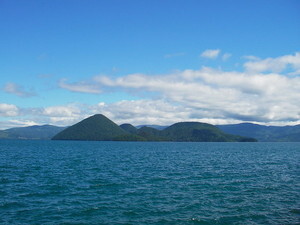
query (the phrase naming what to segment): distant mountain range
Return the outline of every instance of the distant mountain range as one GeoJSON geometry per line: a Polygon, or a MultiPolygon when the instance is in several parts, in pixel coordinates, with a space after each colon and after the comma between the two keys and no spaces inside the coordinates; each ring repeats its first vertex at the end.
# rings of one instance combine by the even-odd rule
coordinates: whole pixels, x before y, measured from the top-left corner
{"type": "Polygon", "coordinates": [[[168,127],[168,126],[153,125],[139,125],[135,127],[138,128],[138,129],[144,127],[149,127],[154,128],[158,130],[162,130],[168,127]]]}
{"type": "Polygon", "coordinates": [[[242,124],[228,125],[217,125],[218,128],[227,133],[244,136],[249,136],[254,138],[261,142],[300,142],[300,125],[290,126],[282,126],[284,127],[276,126],[266,126],[249,123],[240,123],[242,124]]]}
{"type": "Polygon", "coordinates": [[[138,129],[130,124],[124,124],[119,126],[102,114],[97,114],[85,119],[74,125],[67,128],[56,135],[51,139],[56,140],[78,140],[101,141],[161,141],[196,142],[253,142],[257,139],[228,134],[227,134],[216,127],[210,124],[195,122],[186,122],[176,123],[162,130],[159,130],[152,127],[142,127],[138,129]]]}
{"type": "Polygon", "coordinates": [[[24,127],[12,128],[4,130],[0,130],[0,139],[28,139],[49,140],[55,135],[61,131],[65,129],[65,127],[60,127],[49,125],[43,125],[41,126],[34,126],[24,127]]]}
{"type": "MultiPolygon", "coordinates": [[[[251,137],[261,142],[300,142],[300,125],[292,126],[266,126],[249,123],[245,123],[230,125],[221,125],[213,126],[208,124],[202,123],[189,122],[177,123],[171,126],[146,125],[134,126],[130,124],[123,124],[119,126],[111,121],[108,123],[107,118],[103,116],[102,119],[97,116],[97,123],[93,120],[89,119],[87,125],[83,127],[79,125],[75,130],[72,128],[73,132],[69,138],[70,139],[75,137],[79,140],[86,139],[93,139],[98,140],[99,138],[103,140],[112,140],[153,141],[208,141],[221,141],[222,137],[224,141],[238,141],[238,139],[232,138],[236,135],[246,137],[251,137]],[[94,128],[90,129],[91,126],[99,127],[107,127],[107,130],[102,128],[101,134],[94,133],[99,129],[94,128]],[[204,129],[207,137],[202,133],[200,138],[200,131],[204,129]],[[92,135],[88,132],[94,131],[92,135]],[[226,136],[229,134],[234,136],[226,136]]],[[[60,127],[49,125],[43,125],[41,126],[34,126],[13,128],[4,130],[0,130],[0,139],[26,139],[49,140],[62,131],[66,129],[66,127],[60,127]]],[[[57,136],[55,138],[57,139],[61,136],[57,136]]]]}

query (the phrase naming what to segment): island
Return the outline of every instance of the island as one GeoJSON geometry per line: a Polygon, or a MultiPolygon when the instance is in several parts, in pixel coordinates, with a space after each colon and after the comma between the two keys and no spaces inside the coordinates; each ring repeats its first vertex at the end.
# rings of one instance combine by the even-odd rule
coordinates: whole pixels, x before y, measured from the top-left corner
{"type": "Polygon", "coordinates": [[[123,124],[119,126],[102,114],[96,114],[81,121],[63,130],[54,136],[51,140],[73,140],[96,141],[155,141],[178,142],[256,142],[256,138],[246,137],[225,133],[217,127],[210,124],[197,122],[182,122],[176,123],[161,130],[146,126],[139,128],[139,129],[130,124],[123,124]]]}

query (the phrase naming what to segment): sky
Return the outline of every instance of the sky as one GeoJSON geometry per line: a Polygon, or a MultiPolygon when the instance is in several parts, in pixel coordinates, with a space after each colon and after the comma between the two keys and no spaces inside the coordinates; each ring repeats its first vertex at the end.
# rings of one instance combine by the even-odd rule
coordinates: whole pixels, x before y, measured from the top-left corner
{"type": "Polygon", "coordinates": [[[300,123],[300,1],[294,0],[126,0],[0,0],[0,130],[15,127],[49,124],[60,126],[72,125],[89,116],[99,113],[103,114],[117,123],[169,125],[183,121],[196,121],[214,124],[232,124],[248,122],[266,125],[295,125],[300,123]]]}

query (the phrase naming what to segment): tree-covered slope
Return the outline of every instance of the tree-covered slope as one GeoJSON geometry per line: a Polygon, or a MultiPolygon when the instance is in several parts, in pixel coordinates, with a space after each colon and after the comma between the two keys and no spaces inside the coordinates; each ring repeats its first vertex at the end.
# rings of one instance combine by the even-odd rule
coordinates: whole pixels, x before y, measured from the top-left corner
{"type": "Polygon", "coordinates": [[[138,129],[129,124],[124,124],[119,126],[101,114],[97,114],[86,119],[72,126],[67,128],[53,137],[53,140],[84,140],[107,141],[167,141],[190,142],[222,142],[245,141],[255,141],[254,139],[242,137],[230,134],[226,134],[216,127],[210,124],[195,122],[185,122],[177,123],[168,127],[163,130],[158,130],[151,127],[142,127],[138,129]]]}
{"type": "Polygon", "coordinates": [[[183,122],[174,124],[168,127],[150,125],[137,128],[130,124],[123,124],[119,126],[109,119],[102,115],[98,114],[90,117],[68,128],[60,127],[49,125],[22,127],[0,130],[0,139],[38,139],[45,140],[53,138],[55,140],[102,140],[125,141],[196,141],[215,141],[219,142],[236,141],[241,142],[245,141],[250,142],[257,140],[261,141],[284,142],[300,142],[300,125],[279,127],[280,126],[264,126],[250,123],[246,123],[231,125],[222,125],[214,126],[210,124],[195,122],[183,122]]]}
{"type": "Polygon", "coordinates": [[[156,129],[151,127],[144,126],[139,129],[138,130],[137,134],[142,137],[146,139],[148,141],[169,141],[171,140],[167,138],[163,135],[162,131],[156,129]]]}
{"type": "Polygon", "coordinates": [[[234,135],[227,134],[222,131],[216,127],[210,124],[203,123],[197,122],[181,122],[172,125],[162,131],[162,135],[171,140],[171,141],[188,142],[233,142],[246,141],[251,142],[257,140],[250,138],[242,137],[234,135]]]}
{"type": "Polygon", "coordinates": [[[136,134],[138,129],[132,125],[127,123],[125,124],[120,125],[121,128],[127,132],[132,134],[136,134]]]}
{"type": "Polygon", "coordinates": [[[22,127],[14,128],[3,130],[0,131],[0,139],[29,139],[44,140],[48,140],[52,138],[55,135],[64,129],[66,128],[64,127],[60,127],[49,125],[45,125],[39,126],[35,125],[35,126],[22,127]]]}
{"type": "Polygon", "coordinates": [[[97,114],[85,119],[74,125],[67,128],[53,137],[53,140],[83,140],[104,141],[110,141],[114,139],[119,136],[127,135],[128,133],[112,121],[108,119],[108,118],[101,114],[97,114]]]}

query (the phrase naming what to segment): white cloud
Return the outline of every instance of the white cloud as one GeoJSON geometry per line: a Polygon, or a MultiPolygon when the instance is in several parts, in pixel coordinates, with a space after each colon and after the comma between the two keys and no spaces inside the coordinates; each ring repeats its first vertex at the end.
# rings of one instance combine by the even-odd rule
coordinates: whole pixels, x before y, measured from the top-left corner
{"type": "Polygon", "coordinates": [[[233,55],[229,53],[226,53],[222,55],[222,60],[225,61],[231,57],[233,55]]]}
{"type": "Polygon", "coordinates": [[[247,71],[253,73],[267,72],[271,72],[280,73],[289,67],[294,70],[300,70],[300,52],[297,52],[293,55],[286,55],[275,58],[257,59],[254,60],[256,61],[250,61],[245,63],[244,66],[246,70],[247,71]]]}
{"type": "Polygon", "coordinates": [[[76,123],[88,115],[85,114],[84,108],[88,109],[84,106],[76,104],[69,104],[67,105],[63,105],[47,107],[42,110],[39,116],[46,118],[47,118],[47,122],[45,123],[53,124],[59,126],[65,126],[76,123]]]}
{"type": "Polygon", "coordinates": [[[5,121],[0,121],[0,130],[3,130],[11,128],[20,127],[25,127],[29,126],[38,125],[40,125],[35,122],[36,121],[20,120],[9,120],[5,121]]]}
{"type": "Polygon", "coordinates": [[[300,94],[299,90],[300,84],[300,78],[296,77],[288,77],[274,73],[267,74],[235,72],[229,72],[207,68],[203,68],[200,70],[188,70],[177,73],[158,76],[149,76],[142,74],[133,74],[123,77],[115,79],[111,79],[108,77],[97,77],[94,79],[102,85],[119,88],[141,91],[156,92],[160,94],[161,98],[173,105],[180,106],[184,109],[188,107],[190,116],[198,111],[198,118],[206,118],[211,121],[237,120],[244,121],[260,122],[279,121],[300,121],[299,113],[300,111],[300,94]]]}
{"type": "Polygon", "coordinates": [[[6,84],[3,89],[6,93],[8,93],[16,95],[20,97],[31,97],[36,95],[33,91],[29,91],[23,90],[25,89],[21,86],[11,82],[10,82],[6,84]]]}
{"type": "Polygon", "coordinates": [[[221,49],[207,49],[209,50],[204,50],[206,51],[202,52],[200,56],[204,58],[212,59],[216,59],[221,51],[219,50],[221,49]]]}
{"type": "Polygon", "coordinates": [[[66,89],[70,91],[75,92],[86,93],[97,94],[101,93],[101,90],[95,84],[91,83],[82,82],[74,83],[66,83],[66,79],[63,79],[59,81],[58,86],[61,88],[66,89]]]}
{"type": "Polygon", "coordinates": [[[68,106],[56,106],[46,107],[43,112],[44,115],[58,117],[67,117],[77,115],[80,111],[80,109],[75,106],[70,105],[68,106]]]}
{"type": "Polygon", "coordinates": [[[177,118],[182,118],[189,119],[189,113],[186,109],[181,106],[177,106],[170,103],[162,99],[158,100],[144,99],[142,100],[124,100],[119,102],[108,104],[98,104],[96,107],[95,105],[93,113],[101,113],[106,115],[114,121],[119,124],[126,123],[130,123],[136,125],[148,124],[169,125],[173,123],[179,119],[177,118]]]}
{"type": "Polygon", "coordinates": [[[1,103],[0,104],[0,116],[7,117],[13,117],[18,115],[19,114],[19,110],[17,106],[11,104],[1,103]]]}
{"type": "Polygon", "coordinates": [[[215,124],[222,124],[246,122],[250,122],[273,125],[292,125],[300,123],[300,76],[288,76],[289,73],[295,73],[299,72],[297,54],[274,58],[270,58],[266,61],[251,56],[250,62],[257,62],[262,63],[278,61],[290,66],[289,71],[285,74],[274,72],[264,73],[256,71],[247,70],[243,72],[235,71],[227,71],[206,67],[196,70],[187,70],[166,74],[157,75],[131,74],[121,77],[113,78],[106,76],[97,76],[93,78],[95,87],[100,87],[104,91],[127,91],[141,97],[141,99],[133,101],[127,100],[111,103],[100,102],[94,105],[80,104],[71,104],[35,109],[18,109],[15,105],[0,104],[0,116],[15,116],[21,114],[28,115],[25,121],[35,121],[40,124],[48,123],[60,126],[71,125],[93,114],[102,113],[119,124],[124,123],[131,123],[135,125],[148,124],[168,125],[181,121],[197,121],[215,124]]]}
{"type": "Polygon", "coordinates": [[[251,55],[248,55],[241,57],[245,59],[247,60],[254,61],[260,60],[260,58],[256,56],[251,55]]]}
{"type": "Polygon", "coordinates": [[[288,74],[288,75],[293,76],[295,76],[300,75],[300,69],[297,70],[289,73],[288,74]]]}

